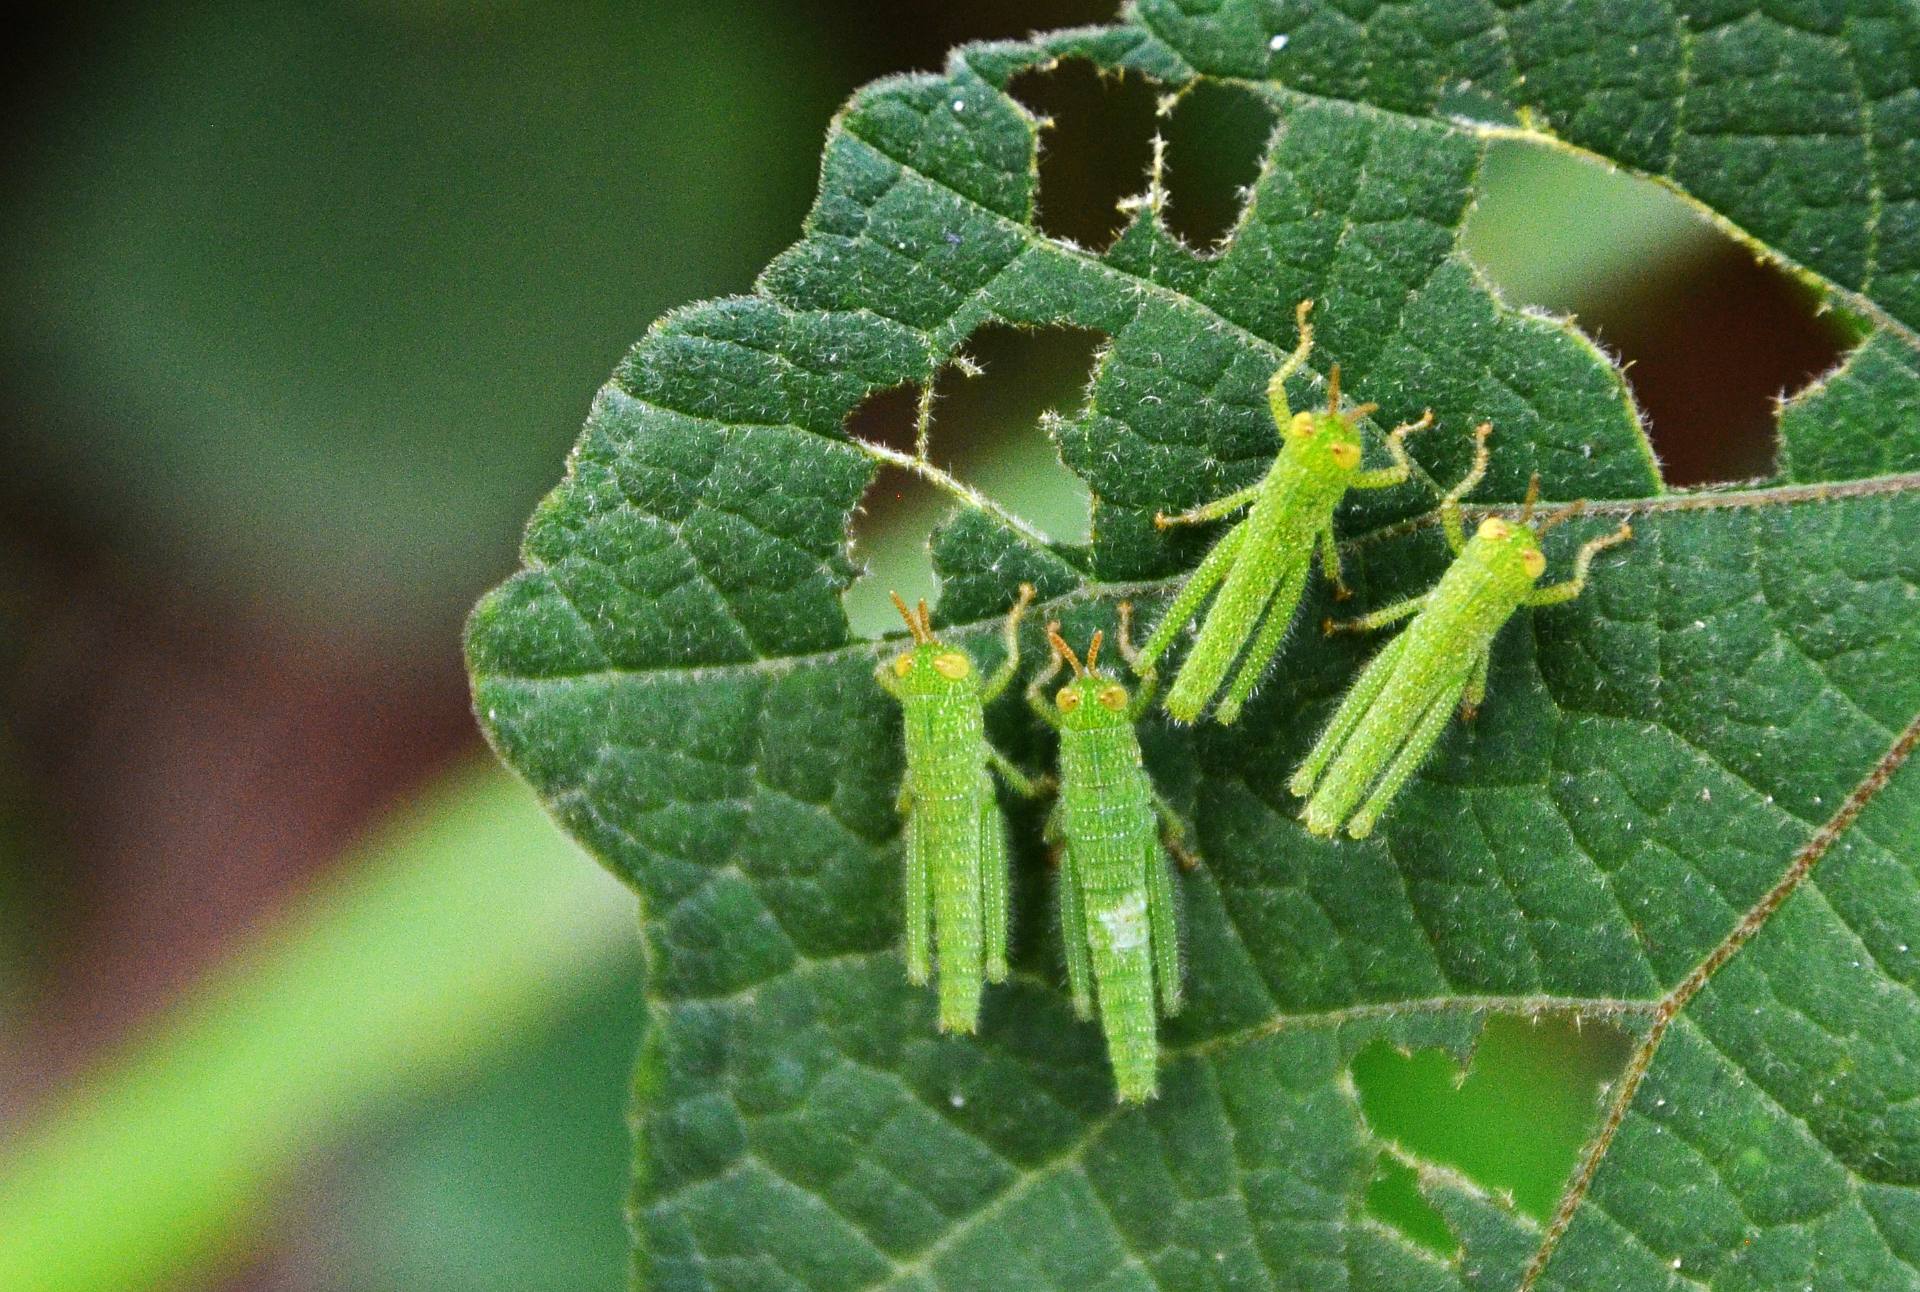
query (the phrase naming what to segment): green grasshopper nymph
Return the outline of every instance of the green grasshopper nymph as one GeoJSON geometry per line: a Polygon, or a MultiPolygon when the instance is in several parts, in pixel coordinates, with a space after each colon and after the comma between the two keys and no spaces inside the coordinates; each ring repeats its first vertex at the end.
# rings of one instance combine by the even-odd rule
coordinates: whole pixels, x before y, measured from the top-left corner
{"type": "MultiPolygon", "coordinates": [[[[1060,922],[1073,1004],[1081,1018],[1092,1018],[1096,997],[1120,1100],[1131,1102],[1149,1099],[1157,1089],[1157,1018],[1177,1011],[1181,1001],[1179,946],[1169,848],[1191,864],[1179,843],[1184,831],[1146,773],[1134,725],[1154,697],[1155,674],[1136,669],[1140,690],[1131,697],[1123,684],[1097,668],[1102,632],[1093,633],[1083,665],[1051,622],[1046,633],[1054,654],[1053,666],[1029,685],[1026,698],[1035,712],[1060,733],[1060,796],[1046,828],[1050,843],[1061,844],[1059,890],[1060,922]],[[1074,674],[1050,700],[1043,692],[1065,662],[1074,674]]],[[[1122,604],[1118,643],[1123,659],[1135,659],[1129,638],[1130,607],[1122,604]]]]}
{"type": "Polygon", "coordinates": [[[1361,470],[1363,447],[1357,420],[1377,407],[1370,403],[1342,412],[1338,365],[1329,371],[1327,411],[1292,413],[1283,387],[1312,350],[1312,329],[1306,318],[1313,302],[1303,300],[1296,310],[1299,344],[1268,381],[1268,401],[1282,444],[1272,467],[1257,484],[1180,514],[1155,516],[1159,527],[1214,521],[1250,506],[1247,516],[1215,544],[1189,579],[1141,651],[1142,667],[1151,668],[1217,587],[1218,592],[1165,700],[1166,711],[1178,721],[1193,722],[1219,693],[1237,659],[1240,667],[1215,712],[1220,723],[1232,724],[1285,637],[1301,597],[1316,545],[1327,576],[1345,597],[1331,518],[1348,489],[1379,489],[1407,481],[1413,468],[1404,446],[1405,437],[1432,424],[1430,409],[1418,421],[1397,427],[1385,438],[1392,466],[1361,470]]]}
{"type": "Polygon", "coordinates": [[[1594,555],[1631,537],[1629,524],[1579,547],[1570,579],[1543,587],[1535,586],[1547,567],[1539,536],[1584,509],[1580,501],[1535,522],[1539,477],[1534,477],[1518,520],[1489,516],[1468,539],[1462,527],[1459,500],[1485,476],[1489,425],[1476,429],[1475,461],[1468,475],[1443,499],[1440,511],[1446,540],[1456,559],[1431,591],[1345,623],[1326,621],[1326,631],[1374,629],[1418,612],[1416,619],[1367,664],[1289,785],[1295,795],[1309,798],[1301,816],[1310,832],[1332,836],[1343,824],[1354,839],[1368,836],[1384,810],[1433,748],[1457,705],[1470,718],[1484,698],[1493,638],[1521,606],[1550,606],[1573,599],[1583,591],[1594,555]]]}
{"type": "Polygon", "coordinates": [[[987,769],[990,763],[1017,792],[1033,796],[1039,789],[987,741],[983,707],[1003,692],[1018,670],[1018,624],[1035,591],[1025,584],[1005,623],[1005,661],[984,683],[967,653],[935,639],[924,599],[915,614],[896,593],[892,598],[912,634],[913,648],[877,666],[875,679],[902,704],[907,768],[897,804],[905,820],[906,960],[909,979],[918,985],[928,982],[933,953],[937,951],[939,1026],[944,1031],[970,1033],[976,1030],[984,981],[1001,982],[1007,977],[1008,855],[1005,824],[987,769]]]}

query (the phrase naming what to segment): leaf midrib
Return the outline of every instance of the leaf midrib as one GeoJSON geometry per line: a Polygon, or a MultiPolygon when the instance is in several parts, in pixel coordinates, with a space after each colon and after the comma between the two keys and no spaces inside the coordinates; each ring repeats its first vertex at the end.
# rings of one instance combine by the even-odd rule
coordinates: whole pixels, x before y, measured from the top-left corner
{"type": "MultiPolygon", "coordinates": [[[[1782,484],[1750,489],[1677,491],[1650,498],[1588,501],[1583,514],[1589,517],[1623,517],[1704,511],[1813,506],[1858,499],[1920,493],[1920,472],[1902,472],[1833,483],[1782,484]]],[[[777,677],[802,667],[821,666],[879,656],[899,639],[892,635],[814,651],[703,665],[607,666],[570,672],[542,674],[480,673],[476,676],[501,682],[544,684],[610,678],[632,678],[650,681],[702,683],[750,676],[777,677]]],[[[1087,580],[1071,592],[1034,604],[1029,614],[1118,598],[1145,597],[1170,591],[1186,577],[1184,572],[1161,579],[1115,582],[1087,580]]],[[[1354,534],[1340,541],[1342,551],[1408,535],[1440,523],[1438,508],[1354,534]]],[[[971,638],[999,628],[1004,614],[943,625],[942,632],[971,638]]],[[[1463,504],[1462,515],[1469,521],[1513,511],[1513,503],[1463,504]]],[[[1568,504],[1544,499],[1537,505],[1544,510],[1568,504]]],[[[545,562],[532,562],[529,570],[547,570],[545,562]]]]}

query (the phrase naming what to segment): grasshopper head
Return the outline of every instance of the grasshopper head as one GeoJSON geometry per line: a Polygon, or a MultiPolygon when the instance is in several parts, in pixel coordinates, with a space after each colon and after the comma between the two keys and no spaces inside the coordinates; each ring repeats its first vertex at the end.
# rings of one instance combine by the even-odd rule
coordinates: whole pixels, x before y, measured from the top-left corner
{"type": "Polygon", "coordinates": [[[1545,572],[1546,560],[1535,529],[1530,525],[1489,515],[1477,528],[1470,545],[1489,566],[1522,582],[1531,584],[1545,572]]]}
{"type": "Polygon", "coordinates": [[[1581,513],[1585,503],[1577,502],[1543,517],[1534,518],[1541,488],[1537,473],[1530,481],[1520,516],[1514,521],[1491,515],[1482,521],[1470,544],[1493,569],[1529,586],[1543,576],[1547,562],[1539,540],[1547,530],[1581,513]]]}
{"type": "Polygon", "coordinates": [[[1358,469],[1362,460],[1363,445],[1358,426],[1359,419],[1375,409],[1375,405],[1365,404],[1343,412],[1339,406],[1339,370],[1337,364],[1331,370],[1328,381],[1329,399],[1325,411],[1295,413],[1285,430],[1285,440],[1295,453],[1303,455],[1311,462],[1321,464],[1341,474],[1350,474],[1358,469]]]}
{"type": "Polygon", "coordinates": [[[1088,672],[1069,681],[1056,692],[1055,703],[1067,728],[1078,730],[1128,726],[1126,711],[1131,698],[1130,692],[1122,683],[1102,673],[1088,672]]]}
{"type": "Polygon", "coordinates": [[[1057,623],[1048,626],[1048,639],[1056,654],[1073,668],[1073,675],[1054,695],[1055,704],[1065,727],[1072,730],[1088,730],[1126,726],[1130,723],[1127,712],[1131,696],[1127,688],[1117,680],[1096,668],[1103,632],[1096,631],[1090,641],[1084,665],[1059,634],[1057,623]]]}
{"type": "Polygon", "coordinates": [[[897,656],[890,666],[902,684],[902,688],[908,695],[934,695],[972,691],[977,684],[972,660],[962,651],[937,641],[918,645],[897,656]]]}
{"type": "Polygon", "coordinates": [[[893,599],[915,640],[913,647],[896,656],[889,666],[906,694],[932,696],[956,693],[970,693],[977,689],[978,681],[973,663],[967,653],[933,638],[926,602],[920,601],[916,612],[895,594],[893,599]]]}

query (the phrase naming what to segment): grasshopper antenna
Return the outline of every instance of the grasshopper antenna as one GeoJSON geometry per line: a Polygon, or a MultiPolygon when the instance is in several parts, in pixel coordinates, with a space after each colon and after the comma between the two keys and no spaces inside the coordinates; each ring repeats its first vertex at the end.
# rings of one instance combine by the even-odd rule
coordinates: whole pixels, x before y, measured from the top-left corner
{"type": "Polygon", "coordinates": [[[922,645],[929,644],[933,640],[926,614],[926,604],[924,600],[919,603],[919,617],[896,592],[890,592],[890,598],[905,622],[915,642],[922,645]]]}
{"type": "Polygon", "coordinates": [[[1523,500],[1523,506],[1519,520],[1522,525],[1530,525],[1533,517],[1540,493],[1540,478],[1537,472],[1531,475],[1528,488],[1523,500]]]}
{"type": "Polygon", "coordinates": [[[1075,676],[1084,676],[1086,670],[1078,657],[1060,634],[1060,625],[1057,620],[1049,622],[1046,629],[1046,635],[1050,645],[1058,657],[1065,660],[1072,668],[1075,676]]]}

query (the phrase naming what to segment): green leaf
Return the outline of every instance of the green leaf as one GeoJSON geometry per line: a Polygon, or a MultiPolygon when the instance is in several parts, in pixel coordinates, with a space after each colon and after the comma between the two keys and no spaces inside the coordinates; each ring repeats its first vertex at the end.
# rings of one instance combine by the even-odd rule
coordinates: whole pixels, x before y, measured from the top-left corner
{"type": "MultiPolygon", "coordinates": [[[[1120,25],[959,50],[944,72],[872,84],[834,122],[804,239],[770,265],[753,297],[691,307],[656,324],[601,392],[563,483],[535,515],[521,571],[477,608],[468,639],[478,708],[490,738],[580,840],[644,897],[651,1021],[637,1075],[636,1267],[655,1288],[1736,1288],[1920,1286],[1920,772],[1905,766],[1920,732],[1920,449],[1913,413],[1920,362],[1920,17],[1910,4],[1804,4],[1783,15],[1583,0],[1505,9],[1465,2],[1381,6],[1143,0],[1120,25]],[[1149,621],[1206,536],[1163,537],[1149,518],[1249,481],[1274,452],[1262,391],[1311,296],[1321,349],[1387,425],[1433,407],[1440,426],[1414,440],[1427,479],[1341,514],[1360,605],[1424,588],[1443,566],[1431,483],[1460,473],[1475,421],[1498,427],[1485,501],[1516,500],[1535,471],[1551,497],[1597,500],[1549,556],[1630,514],[1637,539],[1609,556],[1582,600],[1523,619],[1500,637],[1483,715],[1456,727],[1372,840],[1324,843],[1302,832],[1283,780],[1371,645],[1302,633],[1237,728],[1147,732],[1153,775],[1196,816],[1205,867],[1184,879],[1190,1008],[1166,1026],[1163,1095],[1145,1109],[1116,1109],[1096,1029],[1075,1022],[1064,998],[1033,808],[1018,805],[1018,972],[990,996],[978,1039],[941,1038],[899,963],[898,714],[869,680],[880,644],[848,639],[846,524],[879,463],[912,460],[848,438],[842,422],[869,391],[930,379],[983,324],[1070,325],[1107,336],[1083,406],[1051,429],[1095,499],[1091,546],[1061,545],[929,466],[958,506],[932,546],[948,624],[985,649],[1022,578],[1082,637],[1130,595],[1149,621]],[[1570,323],[1505,308],[1455,246],[1490,137],[1577,148],[1668,180],[1872,325],[1868,342],[1782,418],[1789,474],[1736,492],[1666,491],[1621,376],[1570,323]],[[1229,245],[1203,256],[1161,231],[1151,193],[1112,248],[1096,255],[1036,232],[1035,121],[1004,90],[1015,73],[1063,56],[1149,75],[1169,92],[1222,79],[1265,97],[1281,123],[1229,245]],[[1529,1210],[1396,1142],[1368,1121],[1350,1069],[1369,1047],[1440,1048],[1464,1063],[1489,1017],[1610,1021],[1633,1051],[1557,1204],[1529,1210]],[[1369,1214],[1367,1193],[1385,1165],[1406,1174],[1458,1243],[1452,1257],[1369,1214]]],[[[1016,758],[1041,766],[1048,747],[1010,700],[990,720],[1016,758]]]]}

